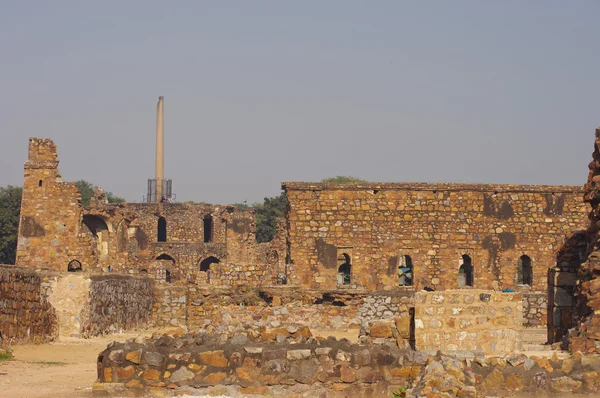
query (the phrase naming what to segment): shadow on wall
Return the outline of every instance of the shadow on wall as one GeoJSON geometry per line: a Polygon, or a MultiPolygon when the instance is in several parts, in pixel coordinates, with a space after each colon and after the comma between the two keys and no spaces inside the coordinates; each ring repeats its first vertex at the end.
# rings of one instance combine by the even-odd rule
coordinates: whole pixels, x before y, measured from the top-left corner
{"type": "Polygon", "coordinates": [[[576,297],[578,274],[582,265],[587,259],[587,244],[586,231],[577,231],[565,240],[564,244],[557,253],[556,266],[548,269],[548,311],[547,315],[548,335],[548,341],[552,343],[559,342],[567,335],[569,330],[577,325],[579,319],[586,316],[589,310],[585,304],[585,297],[576,297]]]}

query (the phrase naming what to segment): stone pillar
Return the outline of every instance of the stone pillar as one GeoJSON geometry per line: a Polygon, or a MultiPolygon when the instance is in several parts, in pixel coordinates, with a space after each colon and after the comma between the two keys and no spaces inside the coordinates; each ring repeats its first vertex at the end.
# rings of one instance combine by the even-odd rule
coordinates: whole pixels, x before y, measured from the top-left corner
{"type": "Polygon", "coordinates": [[[155,198],[158,203],[163,195],[164,169],[164,128],[163,105],[164,97],[160,95],[157,105],[156,139],[156,162],[155,166],[156,192],[155,198]]]}

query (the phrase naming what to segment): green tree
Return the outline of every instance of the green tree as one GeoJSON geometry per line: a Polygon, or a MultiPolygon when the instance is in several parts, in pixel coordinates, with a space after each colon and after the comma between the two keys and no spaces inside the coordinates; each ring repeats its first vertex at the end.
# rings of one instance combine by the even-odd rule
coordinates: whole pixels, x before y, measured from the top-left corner
{"type": "Polygon", "coordinates": [[[96,187],[87,181],[83,180],[78,180],[76,183],[78,189],[81,195],[81,201],[84,206],[89,206],[90,204],[91,199],[93,195],[93,189],[96,187]]]}
{"type": "Polygon", "coordinates": [[[14,264],[16,257],[17,240],[22,192],[22,188],[8,185],[6,188],[0,188],[0,264],[14,264]]]}
{"type": "Polygon", "coordinates": [[[268,198],[269,197],[264,198],[264,203],[255,203],[253,206],[256,216],[256,238],[258,242],[269,242],[275,237],[277,230],[278,223],[285,214],[285,210],[288,204],[287,198],[284,191],[279,196],[268,198]]]}
{"type": "MultiPolygon", "coordinates": [[[[77,180],[76,184],[81,195],[81,199],[82,203],[85,207],[89,206],[94,193],[94,189],[98,187],[85,180],[77,180]]],[[[106,195],[107,201],[110,203],[121,203],[126,202],[124,198],[116,196],[111,192],[107,192],[106,195]]]]}
{"type": "Polygon", "coordinates": [[[111,192],[107,192],[106,196],[108,203],[124,203],[125,201],[125,199],[121,197],[115,195],[111,192]]]}
{"type": "Polygon", "coordinates": [[[343,183],[357,183],[366,182],[365,180],[357,178],[358,177],[348,176],[337,176],[335,177],[331,177],[322,179],[321,182],[324,183],[338,184],[343,183]]]}

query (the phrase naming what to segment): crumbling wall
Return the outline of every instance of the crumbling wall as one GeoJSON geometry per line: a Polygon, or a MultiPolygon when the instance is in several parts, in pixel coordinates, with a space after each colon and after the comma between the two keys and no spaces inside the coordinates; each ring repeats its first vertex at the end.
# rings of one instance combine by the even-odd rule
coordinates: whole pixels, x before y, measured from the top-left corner
{"type": "Polygon", "coordinates": [[[252,211],[238,209],[233,206],[212,205],[204,203],[107,203],[106,196],[101,189],[96,189],[88,207],[84,208],[76,184],[63,181],[59,174],[56,145],[49,139],[30,138],[29,155],[25,167],[22,204],[17,253],[17,264],[26,267],[66,272],[71,261],[88,273],[114,272],[135,274],[143,273],[161,282],[220,286],[265,285],[273,283],[284,262],[285,241],[283,233],[271,243],[257,244],[255,237],[255,217],[252,211]],[[208,260],[210,267],[201,265],[208,260]]]}
{"type": "Polygon", "coordinates": [[[334,338],[323,340],[302,336],[279,343],[265,343],[239,336],[221,341],[202,334],[175,336],[166,335],[150,340],[112,344],[98,356],[98,379],[93,389],[96,394],[106,396],[176,395],[207,396],[219,395],[236,396],[257,395],[275,397],[301,396],[306,397],[364,397],[385,398],[393,396],[464,397],[493,396],[561,396],[571,394],[597,395],[600,390],[600,357],[575,355],[557,358],[508,353],[489,357],[478,351],[453,356],[447,352],[439,352],[432,356],[408,350],[375,344],[353,344],[343,339],[338,341],[334,338]]]}
{"type": "Polygon", "coordinates": [[[66,271],[69,261],[79,258],[85,269],[96,264],[97,260],[93,255],[90,239],[82,229],[81,223],[83,208],[80,202],[80,195],[75,183],[64,182],[58,172],[58,158],[55,144],[50,140],[31,138],[29,142],[29,156],[25,164],[23,189],[18,238],[16,265],[30,268],[66,271]]]}
{"type": "Polygon", "coordinates": [[[415,298],[415,332],[416,348],[420,350],[479,350],[487,353],[510,352],[520,351],[522,343],[521,334],[523,320],[522,295],[518,293],[503,293],[485,290],[451,290],[440,292],[417,292],[415,298]]]}
{"type": "Polygon", "coordinates": [[[409,379],[418,376],[424,361],[414,361],[412,353],[392,347],[383,348],[377,345],[353,345],[346,341],[326,340],[319,342],[315,339],[302,338],[303,342],[274,344],[254,342],[239,338],[220,344],[201,335],[190,335],[177,339],[167,336],[142,344],[135,343],[115,344],[100,354],[98,360],[98,381],[94,387],[95,392],[104,391],[110,394],[125,395],[127,390],[141,393],[144,388],[166,388],[190,387],[203,388],[219,385],[231,385],[235,393],[286,396],[309,392],[313,396],[344,390],[342,396],[389,397],[391,392],[410,383],[409,379]]]}
{"type": "Polygon", "coordinates": [[[283,183],[289,201],[288,224],[288,239],[291,251],[289,268],[292,282],[311,288],[332,289],[339,285],[338,272],[345,255],[351,262],[351,279],[343,288],[366,288],[370,290],[399,289],[398,269],[409,255],[414,269],[414,285],[418,290],[427,287],[437,290],[458,288],[458,274],[464,255],[469,256],[473,265],[473,285],[477,288],[501,290],[507,288],[520,289],[517,268],[521,257],[525,255],[531,259],[533,276],[531,291],[543,292],[547,290],[547,270],[556,265],[556,252],[572,231],[587,227],[587,206],[582,200],[581,187],[552,186],[398,183],[326,184],[310,183],[283,183]]]}
{"type": "Polygon", "coordinates": [[[190,286],[187,295],[187,326],[192,330],[205,330],[226,335],[231,335],[242,330],[249,333],[290,324],[309,327],[314,330],[338,330],[355,331],[357,335],[360,328],[375,320],[382,319],[391,320],[399,316],[406,316],[414,305],[414,292],[374,292],[318,291],[289,287],[274,287],[232,290],[225,288],[213,288],[209,289],[190,286]]]}
{"type": "Polygon", "coordinates": [[[587,260],[579,267],[577,286],[577,309],[576,320],[578,325],[576,330],[571,336],[571,342],[570,349],[575,351],[592,352],[600,352],[600,128],[596,128],[593,161],[589,165],[590,172],[585,187],[585,201],[591,205],[591,211],[589,215],[590,223],[587,233],[587,260]]]}
{"type": "Polygon", "coordinates": [[[81,337],[90,337],[148,326],[152,324],[153,294],[153,281],[148,278],[138,278],[122,275],[91,275],[89,282],[89,296],[81,314],[81,337]]]}
{"type": "Polygon", "coordinates": [[[58,328],[55,310],[41,294],[41,285],[40,278],[34,271],[9,265],[0,265],[0,337],[9,342],[29,342],[40,343],[54,340],[57,336],[58,328]]]}

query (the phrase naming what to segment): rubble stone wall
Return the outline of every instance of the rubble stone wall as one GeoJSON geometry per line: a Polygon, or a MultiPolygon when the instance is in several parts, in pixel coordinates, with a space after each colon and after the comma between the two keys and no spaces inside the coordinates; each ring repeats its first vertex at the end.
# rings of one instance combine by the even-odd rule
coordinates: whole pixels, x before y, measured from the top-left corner
{"type": "Polygon", "coordinates": [[[520,351],[522,344],[521,332],[523,321],[522,295],[518,293],[504,293],[486,290],[467,289],[438,292],[417,292],[415,298],[415,332],[416,348],[420,350],[477,350],[489,353],[520,351]]]}
{"type": "Polygon", "coordinates": [[[82,312],[81,333],[83,337],[90,337],[148,326],[152,324],[153,294],[153,281],[148,278],[139,278],[123,275],[91,275],[89,286],[89,297],[87,303],[82,312]]]}
{"type": "Polygon", "coordinates": [[[54,309],[41,294],[40,288],[41,284],[40,278],[34,271],[9,265],[0,265],[0,333],[1,339],[10,342],[29,342],[40,343],[54,340],[57,336],[58,328],[56,314],[54,309]]]}
{"type": "Polygon", "coordinates": [[[296,342],[264,343],[239,336],[221,343],[202,334],[194,335],[190,334],[176,337],[165,335],[156,339],[112,343],[98,356],[98,379],[93,389],[96,396],[140,396],[150,393],[154,396],[207,395],[245,396],[254,394],[275,397],[301,396],[356,397],[386,398],[404,393],[408,396],[452,396],[474,398],[480,396],[504,396],[525,394],[533,396],[551,396],[565,394],[583,394],[591,396],[600,392],[600,357],[577,354],[552,358],[510,353],[496,356],[487,356],[480,352],[439,352],[433,356],[417,352],[379,344],[352,344],[346,340],[303,338],[296,342]]]}
{"type": "Polygon", "coordinates": [[[119,388],[133,392],[146,388],[168,388],[189,387],[204,388],[220,385],[232,385],[237,393],[264,395],[281,387],[292,389],[280,392],[285,396],[295,391],[327,391],[331,392],[344,390],[344,394],[353,393],[357,396],[390,397],[392,391],[408,384],[411,377],[415,379],[423,365],[408,361],[414,354],[391,347],[385,348],[379,345],[353,345],[346,341],[327,340],[319,342],[313,339],[306,343],[291,344],[287,343],[275,344],[246,341],[239,345],[233,341],[222,344],[204,342],[202,337],[183,336],[180,340],[165,336],[157,340],[143,344],[132,342],[114,345],[100,354],[98,361],[98,382],[94,388],[96,392],[103,391],[117,393],[119,388]]]}
{"type": "Polygon", "coordinates": [[[547,302],[547,293],[523,293],[523,326],[529,328],[545,327],[547,324],[548,313],[547,302]]]}
{"type": "Polygon", "coordinates": [[[581,187],[502,185],[400,183],[326,184],[310,183],[282,183],[290,203],[288,211],[290,256],[289,272],[293,283],[312,288],[331,289],[338,285],[338,269],[347,256],[351,265],[351,282],[342,288],[366,288],[370,290],[391,290],[399,286],[398,270],[404,256],[409,256],[414,268],[414,284],[417,290],[427,286],[439,291],[458,287],[458,273],[465,254],[470,257],[473,267],[474,288],[502,290],[506,288],[519,289],[517,268],[520,258],[525,255],[532,259],[533,285],[530,291],[546,292],[548,269],[556,265],[556,255],[564,240],[575,231],[587,228],[588,205],[583,202],[581,187]]]}
{"type": "Polygon", "coordinates": [[[37,269],[47,269],[66,272],[70,260],[86,258],[86,267],[95,266],[97,259],[93,254],[91,237],[82,227],[81,223],[83,208],[80,202],[80,195],[75,183],[64,182],[58,172],[58,161],[55,143],[50,140],[31,138],[29,142],[29,156],[25,166],[17,250],[16,265],[37,269]]]}
{"type": "Polygon", "coordinates": [[[262,285],[274,283],[277,273],[285,272],[285,238],[282,234],[271,242],[258,244],[255,237],[256,228],[254,211],[229,205],[213,205],[202,203],[108,203],[104,192],[100,189],[95,190],[89,206],[84,208],[76,183],[62,181],[58,168],[58,157],[56,145],[50,139],[30,138],[29,143],[29,155],[25,166],[16,265],[35,269],[66,272],[70,263],[74,261],[86,272],[113,272],[133,274],[144,273],[160,282],[219,286],[262,285]]]}
{"type": "Polygon", "coordinates": [[[576,310],[577,330],[571,336],[571,345],[569,349],[586,352],[600,352],[600,128],[596,128],[593,161],[589,165],[589,172],[588,181],[585,186],[585,201],[591,205],[590,220],[590,225],[587,231],[587,261],[583,263],[579,269],[576,298],[576,310]]]}

